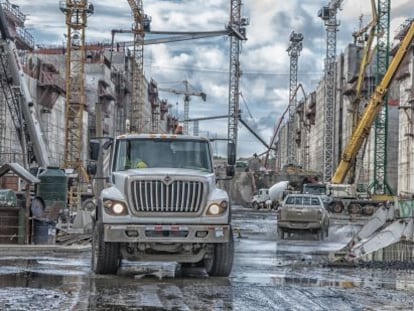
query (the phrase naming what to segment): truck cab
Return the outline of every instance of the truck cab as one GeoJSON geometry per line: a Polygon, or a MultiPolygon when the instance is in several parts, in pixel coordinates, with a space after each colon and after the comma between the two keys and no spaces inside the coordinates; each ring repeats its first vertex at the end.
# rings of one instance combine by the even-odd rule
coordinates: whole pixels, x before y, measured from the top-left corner
{"type": "Polygon", "coordinates": [[[264,208],[265,206],[265,202],[270,199],[269,194],[269,189],[267,188],[261,188],[255,193],[252,199],[251,204],[254,209],[264,208]]]}
{"type": "MultiPolygon", "coordinates": [[[[217,178],[213,164],[212,148],[208,139],[195,136],[158,134],[129,134],[116,137],[111,144],[111,155],[109,175],[109,183],[101,192],[98,199],[94,226],[92,266],[96,274],[115,274],[122,259],[144,261],[175,261],[184,265],[204,266],[208,274],[215,276],[227,276],[231,273],[234,252],[233,235],[231,224],[231,210],[229,196],[224,190],[217,188],[216,183],[217,178]]],[[[235,156],[229,162],[230,166],[234,164],[235,156]]],[[[235,171],[228,170],[228,175],[235,171]]]]}

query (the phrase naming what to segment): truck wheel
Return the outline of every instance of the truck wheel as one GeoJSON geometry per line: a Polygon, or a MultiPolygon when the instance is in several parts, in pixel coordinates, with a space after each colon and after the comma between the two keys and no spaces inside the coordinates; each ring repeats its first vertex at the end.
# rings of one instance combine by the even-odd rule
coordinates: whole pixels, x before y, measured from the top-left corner
{"type": "Polygon", "coordinates": [[[351,203],[348,208],[349,215],[350,214],[356,215],[361,214],[361,205],[357,203],[351,203]]]}
{"type": "Polygon", "coordinates": [[[321,229],[320,229],[316,232],[316,236],[317,240],[322,241],[324,238],[324,231],[322,227],[321,229]]]}
{"type": "Polygon", "coordinates": [[[366,205],[362,207],[362,211],[363,215],[370,216],[372,216],[374,214],[375,210],[375,206],[370,204],[369,204],[367,205],[366,205]]]}
{"type": "Polygon", "coordinates": [[[277,228],[277,230],[278,236],[280,240],[284,240],[284,233],[285,233],[283,229],[281,228],[277,228]]]}
{"type": "Polygon", "coordinates": [[[97,274],[116,274],[117,270],[119,266],[119,256],[120,252],[119,247],[119,243],[110,243],[104,242],[103,237],[103,224],[99,221],[95,224],[94,228],[92,244],[92,267],[93,271],[97,274]]]}
{"type": "Polygon", "coordinates": [[[326,239],[329,235],[329,223],[325,228],[324,231],[326,239]]]}
{"type": "Polygon", "coordinates": [[[233,232],[234,231],[230,230],[229,243],[222,243],[213,245],[213,250],[210,258],[203,259],[205,269],[210,276],[216,276],[227,277],[231,272],[233,264],[234,250],[234,241],[233,232]]]}
{"type": "Polygon", "coordinates": [[[342,213],[342,212],[344,208],[342,203],[340,202],[334,202],[329,205],[330,206],[330,210],[334,213],[342,213]]]}
{"type": "Polygon", "coordinates": [[[254,202],[253,205],[253,209],[257,209],[255,210],[259,209],[259,204],[256,202],[254,202]]]}

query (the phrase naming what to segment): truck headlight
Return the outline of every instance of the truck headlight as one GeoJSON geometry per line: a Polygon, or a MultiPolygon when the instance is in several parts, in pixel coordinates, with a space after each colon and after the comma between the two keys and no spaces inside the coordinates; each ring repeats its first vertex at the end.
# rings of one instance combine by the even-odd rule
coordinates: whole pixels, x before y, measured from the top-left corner
{"type": "Polygon", "coordinates": [[[109,214],[116,216],[122,216],[127,215],[127,208],[125,203],[124,202],[109,200],[105,200],[104,203],[104,207],[106,212],[109,214]]]}
{"type": "Polygon", "coordinates": [[[223,201],[220,203],[213,203],[209,206],[206,214],[210,216],[217,216],[223,214],[226,210],[228,206],[228,202],[227,201],[223,201]]]}

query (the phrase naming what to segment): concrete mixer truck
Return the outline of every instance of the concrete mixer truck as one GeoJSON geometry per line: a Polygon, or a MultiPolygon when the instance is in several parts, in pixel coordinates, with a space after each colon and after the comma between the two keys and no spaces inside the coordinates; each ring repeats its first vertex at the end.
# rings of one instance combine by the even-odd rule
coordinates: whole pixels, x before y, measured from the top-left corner
{"type": "Polygon", "coordinates": [[[269,188],[265,188],[259,189],[257,193],[253,197],[251,202],[251,206],[255,209],[264,208],[272,209],[277,209],[280,204],[286,195],[289,191],[289,181],[281,181],[276,183],[269,188]]]}

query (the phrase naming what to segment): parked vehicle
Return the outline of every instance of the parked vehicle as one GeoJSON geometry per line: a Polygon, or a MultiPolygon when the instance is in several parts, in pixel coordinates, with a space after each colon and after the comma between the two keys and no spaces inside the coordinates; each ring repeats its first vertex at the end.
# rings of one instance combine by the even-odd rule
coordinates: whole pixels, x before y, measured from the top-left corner
{"type": "Polygon", "coordinates": [[[277,216],[277,225],[278,235],[280,239],[285,239],[285,234],[296,233],[315,233],[319,240],[323,240],[323,238],[328,236],[329,228],[329,214],[325,207],[320,195],[299,194],[288,194],[279,209],[277,216]]]}
{"type": "Polygon", "coordinates": [[[251,203],[252,207],[256,209],[261,208],[273,208],[275,209],[279,207],[282,201],[287,194],[289,185],[289,181],[280,181],[271,186],[269,189],[265,188],[259,189],[257,193],[254,195],[251,203]]]}
{"type": "MultiPolygon", "coordinates": [[[[92,250],[92,267],[96,274],[113,274],[117,272],[121,259],[136,261],[175,261],[181,264],[203,266],[210,276],[228,276],[232,269],[234,250],[233,234],[231,224],[231,208],[228,193],[216,187],[216,175],[214,170],[212,148],[208,139],[196,136],[160,134],[126,134],[117,137],[104,147],[112,147],[111,166],[108,179],[110,183],[100,194],[96,210],[92,250]]],[[[235,161],[234,144],[229,143],[227,176],[220,179],[230,179],[234,174],[234,166],[235,161]]]]}
{"type": "Polygon", "coordinates": [[[378,200],[371,198],[367,191],[362,191],[362,188],[358,186],[350,184],[312,183],[314,184],[303,184],[303,194],[315,194],[320,195],[327,209],[332,213],[345,213],[355,215],[371,216],[385,200],[378,200]]]}

